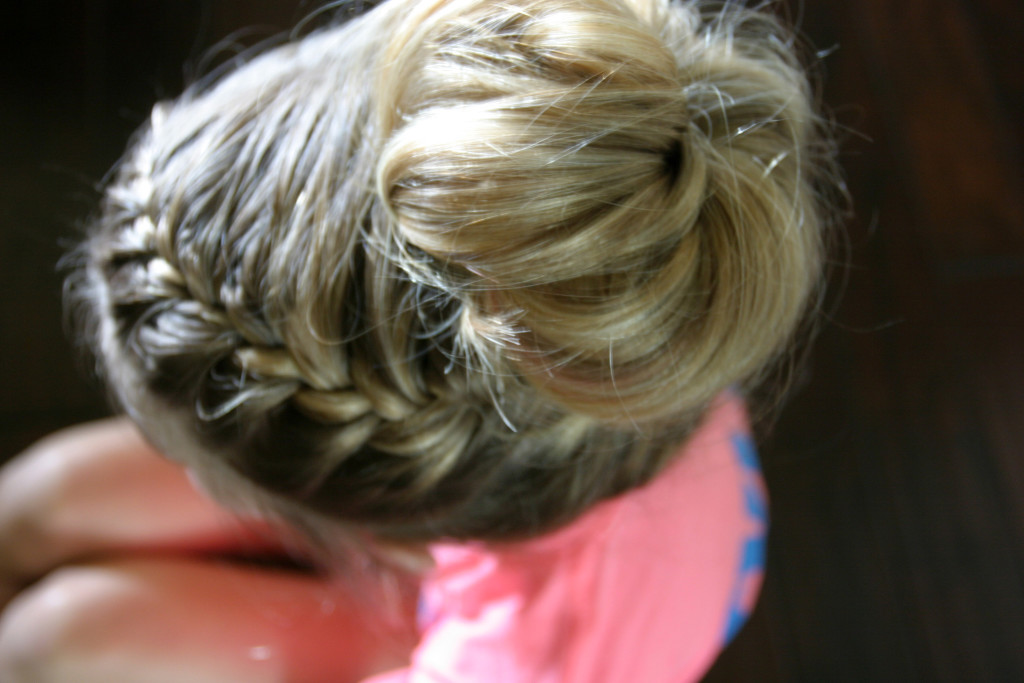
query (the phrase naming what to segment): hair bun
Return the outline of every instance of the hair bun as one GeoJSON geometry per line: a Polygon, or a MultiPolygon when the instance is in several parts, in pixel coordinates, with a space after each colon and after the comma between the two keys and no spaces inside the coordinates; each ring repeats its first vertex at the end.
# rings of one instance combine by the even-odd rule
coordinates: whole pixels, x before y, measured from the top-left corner
{"type": "Polygon", "coordinates": [[[772,47],[761,15],[737,13],[727,21],[704,24],[692,5],[649,2],[637,7],[600,0],[571,3],[540,1],[514,8],[484,2],[449,19],[442,10],[420,24],[421,40],[392,65],[409,85],[393,103],[400,116],[378,167],[378,181],[406,254],[404,269],[454,292],[466,302],[462,331],[466,343],[494,363],[508,363],[534,386],[569,409],[610,422],[662,420],[697,411],[726,386],[747,379],[786,345],[818,277],[818,213],[813,188],[813,119],[805,80],[787,52],[772,47]],[[758,31],[744,32],[749,20],[762,23],[758,31]]]}

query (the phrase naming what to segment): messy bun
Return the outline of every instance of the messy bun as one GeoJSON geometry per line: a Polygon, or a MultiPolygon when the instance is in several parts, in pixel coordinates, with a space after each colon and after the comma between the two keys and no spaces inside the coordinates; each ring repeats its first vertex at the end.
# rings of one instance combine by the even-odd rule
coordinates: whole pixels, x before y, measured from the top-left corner
{"type": "Polygon", "coordinates": [[[788,345],[819,281],[823,219],[820,185],[828,181],[828,148],[789,38],[770,16],[732,6],[708,14],[700,3],[653,0],[519,0],[515,2],[391,0],[364,16],[263,55],[211,87],[157,108],[106,194],[104,213],[83,249],[85,266],[76,287],[92,303],[98,345],[116,393],[145,428],[157,404],[187,424],[211,464],[257,485],[283,513],[351,523],[394,538],[510,538],[532,535],[570,520],[596,501],[638,485],[655,474],[721,390],[754,382],[788,345]]]}
{"type": "Polygon", "coordinates": [[[432,258],[423,270],[414,255],[404,267],[427,281],[471,275],[460,329],[468,346],[568,409],[611,424],[674,420],[702,406],[726,385],[748,379],[785,345],[816,281],[820,247],[814,194],[806,182],[815,162],[808,144],[817,127],[801,70],[762,33],[751,46],[740,32],[758,15],[719,16],[719,26],[702,25],[694,7],[666,6],[653,24],[617,0],[452,6],[432,38],[403,41],[396,67],[407,86],[396,98],[397,125],[382,154],[377,178],[402,242],[432,258]]]}

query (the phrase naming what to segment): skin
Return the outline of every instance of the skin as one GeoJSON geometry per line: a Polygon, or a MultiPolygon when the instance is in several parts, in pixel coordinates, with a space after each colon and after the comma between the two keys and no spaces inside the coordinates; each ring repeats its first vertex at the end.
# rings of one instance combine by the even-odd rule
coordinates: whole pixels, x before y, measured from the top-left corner
{"type": "Polygon", "coordinates": [[[7,683],[91,682],[158,683],[188,681],[199,683],[345,683],[405,664],[414,642],[412,589],[399,592],[408,597],[398,611],[405,619],[388,620],[367,601],[355,598],[354,584],[295,567],[274,529],[256,520],[239,520],[196,491],[184,469],[159,457],[126,420],[114,419],[65,430],[33,446],[0,471],[0,678],[7,683]],[[278,558],[272,565],[237,560],[253,556],[278,558]]]}

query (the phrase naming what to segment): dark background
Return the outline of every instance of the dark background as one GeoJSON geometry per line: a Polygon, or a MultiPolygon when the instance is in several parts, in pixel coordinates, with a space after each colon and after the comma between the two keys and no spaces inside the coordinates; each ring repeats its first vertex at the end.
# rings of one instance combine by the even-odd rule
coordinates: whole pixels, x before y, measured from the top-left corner
{"type": "MultiPolygon", "coordinates": [[[[818,49],[824,50],[825,100],[845,132],[843,160],[855,206],[845,249],[836,252],[831,313],[789,405],[762,449],[774,517],[765,589],[754,617],[708,677],[717,681],[1024,680],[1024,162],[1021,145],[1024,122],[1024,4],[1016,0],[829,0],[784,8],[818,49]]],[[[245,45],[288,29],[316,5],[295,0],[42,0],[5,6],[0,67],[0,460],[56,427],[106,414],[99,389],[86,381],[62,332],[56,262],[66,241],[95,206],[97,185],[155,99],[178,93],[189,74],[205,71],[204,58],[219,40],[243,27],[245,45]]]]}

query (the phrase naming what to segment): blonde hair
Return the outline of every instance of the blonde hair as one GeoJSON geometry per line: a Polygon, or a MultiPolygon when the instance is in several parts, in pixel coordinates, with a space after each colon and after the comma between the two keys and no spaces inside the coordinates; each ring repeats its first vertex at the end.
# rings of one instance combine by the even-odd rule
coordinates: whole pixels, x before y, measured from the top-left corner
{"type": "Polygon", "coordinates": [[[137,418],[166,409],[187,425],[217,467],[252,483],[291,516],[337,520],[395,539],[527,537],[571,520],[595,502],[643,483],[666,463],[718,393],[755,382],[789,345],[819,282],[831,149],[789,34],[770,15],[736,6],[660,0],[390,0],[365,15],[272,50],[216,82],[156,107],[107,190],[101,216],[81,250],[84,266],[72,285],[92,312],[91,333],[115,392],[137,418]]]}

